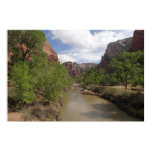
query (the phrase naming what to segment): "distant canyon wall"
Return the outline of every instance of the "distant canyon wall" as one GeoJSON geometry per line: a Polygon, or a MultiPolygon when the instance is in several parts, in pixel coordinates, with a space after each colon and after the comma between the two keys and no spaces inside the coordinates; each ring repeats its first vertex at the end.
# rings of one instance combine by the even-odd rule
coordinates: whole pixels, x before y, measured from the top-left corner
{"type": "Polygon", "coordinates": [[[97,65],[93,63],[87,63],[77,64],[79,63],[68,61],[70,62],[64,62],[63,65],[65,65],[65,66],[69,72],[69,73],[73,78],[77,78],[80,77],[85,70],[91,67],[95,67],[97,65]]]}

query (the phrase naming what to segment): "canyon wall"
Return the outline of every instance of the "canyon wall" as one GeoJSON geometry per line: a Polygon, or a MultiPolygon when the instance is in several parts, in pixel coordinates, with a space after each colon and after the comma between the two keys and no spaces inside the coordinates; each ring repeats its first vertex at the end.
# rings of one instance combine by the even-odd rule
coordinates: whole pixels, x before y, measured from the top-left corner
{"type": "Polygon", "coordinates": [[[48,60],[51,61],[57,60],[58,58],[57,54],[55,52],[51,46],[48,41],[46,41],[43,47],[43,50],[46,54],[48,60]]]}
{"type": "Polygon", "coordinates": [[[107,46],[107,48],[104,54],[101,59],[101,61],[99,65],[100,67],[104,67],[108,65],[112,59],[113,57],[117,57],[118,55],[124,51],[128,51],[131,47],[132,43],[132,39],[134,38],[130,37],[132,38],[128,38],[121,40],[117,40],[119,41],[109,43],[107,46]]]}
{"type": "Polygon", "coordinates": [[[68,61],[70,62],[64,62],[63,65],[65,65],[65,66],[68,70],[70,75],[74,78],[80,77],[85,70],[91,67],[93,67],[97,65],[93,63],[85,63],[79,64],[75,62],[72,62],[68,61]]]}
{"type": "Polygon", "coordinates": [[[128,51],[132,52],[135,52],[140,50],[143,51],[144,49],[144,30],[135,30],[134,32],[132,44],[131,49],[128,51]]]}
{"type": "Polygon", "coordinates": [[[98,67],[103,68],[107,66],[109,64],[113,57],[116,57],[124,51],[133,52],[135,52],[141,50],[143,51],[144,49],[144,30],[135,30],[133,36],[134,37],[123,39],[124,40],[119,40],[115,42],[109,43],[107,46],[107,48],[104,54],[101,58],[101,62],[99,63],[98,67]]]}

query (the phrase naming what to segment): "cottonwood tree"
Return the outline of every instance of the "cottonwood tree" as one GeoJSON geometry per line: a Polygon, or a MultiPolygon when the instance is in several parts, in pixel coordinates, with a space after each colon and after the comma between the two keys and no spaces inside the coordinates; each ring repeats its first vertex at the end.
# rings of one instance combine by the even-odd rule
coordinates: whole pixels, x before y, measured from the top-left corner
{"type": "Polygon", "coordinates": [[[140,66],[139,61],[143,56],[143,52],[141,51],[137,51],[139,52],[124,52],[117,57],[112,59],[112,60],[109,65],[109,68],[113,69],[114,71],[117,75],[123,82],[124,86],[125,84],[125,89],[127,89],[128,81],[130,77],[131,73],[133,75],[135,74],[131,72],[134,70],[136,71],[136,67],[137,68],[140,66]]]}
{"type": "Polygon", "coordinates": [[[43,46],[46,39],[44,33],[42,31],[36,30],[9,30],[8,33],[8,54],[10,55],[10,59],[12,64],[17,60],[26,61],[31,59],[32,55],[36,55],[40,53],[42,50],[42,46],[43,46]]]}

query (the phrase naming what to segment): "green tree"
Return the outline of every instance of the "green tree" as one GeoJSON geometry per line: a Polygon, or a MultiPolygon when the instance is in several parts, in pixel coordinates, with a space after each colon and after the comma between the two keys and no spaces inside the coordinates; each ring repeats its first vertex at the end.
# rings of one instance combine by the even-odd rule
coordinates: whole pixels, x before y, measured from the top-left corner
{"type": "Polygon", "coordinates": [[[65,66],[56,61],[52,62],[51,62],[49,66],[46,67],[42,70],[41,77],[40,76],[41,81],[39,81],[39,89],[40,87],[46,99],[55,101],[59,101],[58,100],[63,89],[67,88],[70,84],[72,81],[65,66]]]}
{"type": "MultiPolygon", "coordinates": [[[[82,80],[85,85],[93,84],[96,83],[96,71],[95,67],[92,67],[88,69],[83,73],[82,78],[82,80]]],[[[98,81],[99,81],[99,80],[98,79],[98,81]]]]}
{"type": "Polygon", "coordinates": [[[136,86],[139,85],[144,86],[144,69],[142,64],[137,65],[139,66],[133,68],[130,75],[130,82],[132,85],[133,88],[134,86],[136,90],[136,86]]]}
{"type": "Polygon", "coordinates": [[[42,46],[44,45],[44,43],[46,40],[45,36],[43,32],[38,30],[18,30],[12,31],[14,30],[9,30],[8,33],[8,53],[11,54],[11,62],[12,64],[18,60],[26,61],[31,59],[30,58],[34,55],[38,55],[42,50],[42,46]]]}
{"type": "Polygon", "coordinates": [[[113,58],[110,64],[109,63],[109,68],[113,69],[115,72],[117,76],[118,77],[122,80],[124,85],[125,85],[125,89],[127,89],[128,81],[131,73],[134,68],[135,70],[138,65],[139,67],[139,63],[138,60],[143,56],[143,52],[141,51],[137,51],[139,52],[124,52],[117,57],[118,58],[113,58]]]}

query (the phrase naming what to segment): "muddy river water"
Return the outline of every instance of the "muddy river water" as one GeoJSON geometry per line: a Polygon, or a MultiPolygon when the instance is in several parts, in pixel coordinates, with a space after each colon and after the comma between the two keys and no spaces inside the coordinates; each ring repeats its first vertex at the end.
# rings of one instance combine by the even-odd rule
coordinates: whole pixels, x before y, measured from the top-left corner
{"type": "Polygon", "coordinates": [[[62,121],[138,121],[140,120],[129,115],[124,111],[120,110],[116,105],[100,97],[91,95],[85,95],[80,93],[80,90],[82,90],[78,87],[74,87],[76,88],[70,89],[64,94],[64,104],[61,110],[61,117],[62,121]]]}

